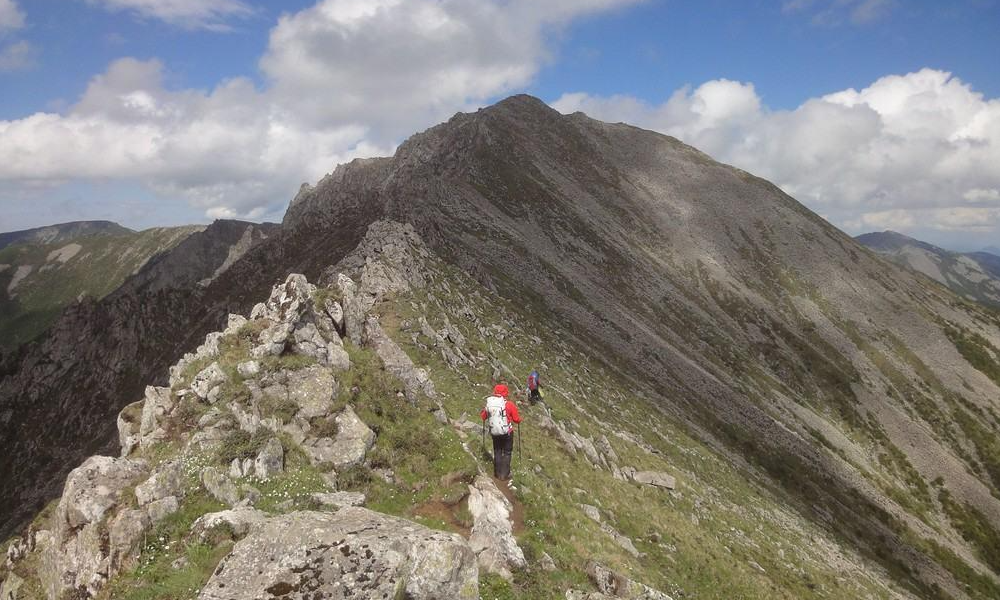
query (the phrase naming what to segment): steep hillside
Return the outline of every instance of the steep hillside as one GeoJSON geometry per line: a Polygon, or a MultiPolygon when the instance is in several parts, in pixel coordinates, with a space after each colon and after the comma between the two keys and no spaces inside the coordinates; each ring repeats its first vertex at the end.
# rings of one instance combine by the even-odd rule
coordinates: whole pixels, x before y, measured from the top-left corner
{"type": "Polygon", "coordinates": [[[91,457],[70,475],[62,498],[36,519],[26,535],[10,543],[5,589],[18,588],[18,600],[71,593],[77,597],[144,598],[382,597],[381,590],[410,598],[735,598],[910,597],[882,571],[789,508],[754,476],[748,478],[680,429],[612,373],[570,344],[529,310],[505,300],[434,256],[410,227],[378,221],[356,251],[326,274],[330,285],[317,289],[293,274],[247,316],[229,316],[228,325],[171,369],[170,388],[147,388],[144,399],[125,408],[118,419],[121,458],[91,457]],[[544,403],[522,405],[524,420],[515,467],[515,488],[503,494],[491,478],[476,413],[493,380],[515,381],[534,366],[544,372],[544,403]],[[433,560],[401,568],[392,560],[415,540],[433,560]],[[324,530],[339,549],[329,554],[316,532],[324,530]],[[264,565],[257,557],[271,554],[282,558],[264,565]],[[360,537],[367,528],[379,531],[377,539],[360,537]]]}
{"type": "Polygon", "coordinates": [[[9,452],[0,465],[0,478],[6,482],[0,489],[0,530],[5,534],[36,512],[56,491],[67,471],[83,457],[108,447],[115,433],[108,423],[133,394],[121,395],[122,390],[138,390],[161,375],[167,356],[178,356],[201,336],[197,331],[214,326],[217,314],[199,305],[205,288],[235,256],[262,242],[273,226],[220,220],[202,231],[189,235],[169,252],[158,254],[124,284],[100,300],[89,298],[70,304],[43,336],[4,358],[0,378],[0,445],[9,452]]]}
{"type": "MultiPolygon", "coordinates": [[[[50,422],[72,407],[74,395],[112,411],[140,396],[143,383],[165,384],[163,371],[208,332],[224,327],[226,312],[244,313],[291,271],[314,281],[356,247],[369,224],[384,218],[412,225],[436,257],[530,317],[525,328],[543,328],[608,375],[600,402],[614,415],[629,402],[605,390],[626,389],[641,401],[630,418],[718,453],[719,461],[768,490],[782,507],[839,544],[842,550],[878,564],[902,593],[924,598],[994,598],[1000,595],[1000,444],[1000,318],[917,274],[889,265],[764,180],[717,162],[672,138],[621,124],[604,124],[580,114],[562,116],[536,99],[520,95],[473,114],[462,114],[403,143],[393,157],[351,162],[297,195],[278,232],[252,248],[206,285],[174,294],[136,292],[134,301],[145,309],[122,320],[116,336],[93,341],[94,354],[157,337],[172,322],[185,336],[123,356],[115,366],[74,364],[70,369],[58,350],[79,337],[48,336],[6,367],[12,375],[0,382],[0,408],[38,388],[50,422]],[[100,373],[100,385],[81,394],[68,392],[100,373]],[[127,368],[139,363],[144,377],[133,377],[127,368]]],[[[94,450],[110,446],[112,425],[93,419],[85,433],[94,450]]],[[[11,481],[16,493],[40,480],[27,464],[11,481]]],[[[82,444],[72,424],[61,431],[64,448],[82,444]]],[[[29,447],[35,440],[12,428],[7,435],[29,447]]],[[[728,553],[703,556],[704,562],[729,563],[728,553]]],[[[777,589],[796,590],[794,583],[771,581],[777,589]]],[[[566,380],[583,377],[574,363],[566,380]]],[[[686,535],[702,534],[701,519],[686,535]]]]}
{"type": "Polygon", "coordinates": [[[19,237],[16,242],[0,249],[0,346],[9,350],[35,337],[50,325],[66,305],[85,297],[100,299],[121,285],[127,277],[136,273],[153,257],[169,250],[193,233],[204,230],[201,226],[158,228],[135,232],[110,224],[106,228],[82,227],[93,223],[86,222],[75,228],[63,225],[33,230],[34,235],[19,237]]]}
{"type": "Polygon", "coordinates": [[[55,244],[72,241],[77,238],[89,236],[108,235],[125,235],[135,233],[134,231],[110,221],[77,221],[24,230],[0,233],[0,250],[14,243],[48,244],[55,244]]]}
{"type": "Polygon", "coordinates": [[[892,231],[869,233],[856,237],[857,241],[897,264],[917,271],[944,285],[965,298],[994,307],[1000,307],[1000,257],[984,252],[962,254],[946,250],[892,231]]]}

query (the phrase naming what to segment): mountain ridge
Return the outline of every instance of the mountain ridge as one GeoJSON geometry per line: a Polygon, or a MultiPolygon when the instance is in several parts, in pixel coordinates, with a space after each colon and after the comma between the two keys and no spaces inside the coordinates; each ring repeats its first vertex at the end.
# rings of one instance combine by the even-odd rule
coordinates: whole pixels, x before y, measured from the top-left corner
{"type": "MultiPolygon", "coordinates": [[[[221,326],[227,310],[242,313],[291,271],[316,281],[360,242],[368,226],[383,218],[411,225],[437,255],[504,300],[516,303],[557,326],[569,341],[648,396],[650,406],[695,432],[700,440],[786,492],[790,504],[882,564],[897,580],[924,597],[986,598],[997,589],[997,572],[988,550],[1000,523],[1000,453],[991,441],[1000,428],[996,403],[1000,381],[989,365],[1000,355],[1000,324],[994,316],[913,273],[891,267],[767,181],[716,162],[672,138],[628,126],[602,123],[580,115],[562,116],[536,99],[519,95],[473,114],[461,114],[402,143],[393,157],[351,162],[298,193],[278,231],[246,252],[206,286],[170,307],[178,320],[190,323],[188,343],[221,326]]],[[[110,377],[102,394],[120,404],[139,395],[138,385],[110,377]]],[[[161,370],[178,350],[178,345],[158,359],[161,370]]],[[[0,381],[0,400],[14,388],[0,381]]]]}
{"type": "Polygon", "coordinates": [[[985,252],[973,253],[963,253],[953,252],[892,231],[856,236],[858,241],[897,264],[915,270],[947,287],[963,297],[995,308],[1000,306],[1000,258],[985,252]]]}

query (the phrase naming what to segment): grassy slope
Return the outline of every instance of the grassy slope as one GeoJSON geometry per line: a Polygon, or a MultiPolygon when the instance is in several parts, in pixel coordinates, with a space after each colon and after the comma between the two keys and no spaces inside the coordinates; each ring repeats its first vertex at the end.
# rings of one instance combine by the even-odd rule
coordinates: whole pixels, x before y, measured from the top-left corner
{"type": "MultiPolygon", "coordinates": [[[[790,506],[787,493],[771,488],[770,479],[748,464],[735,464],[695,439],[684,428],[669,419],[608,368],[589,359],[529,307],[508,305],[450,267],[435,265],[428,289],[384,300],[374,308],[386,330],[420,366],[429,368],[449,417],[478,423],[477,413],[492,384],[495,361],[513,389],[533,367],[542,371],[552,416],[582,437],[608,436],[622,466],[665,471],[677,477],[678,488],[671,492],[621,481],[563,449],[558,440],[534,426],[542,408],[525,406],[522,454],[515,459],[514,471],[525,527],[517,536],[531,565],[510,584],[493,577],[482,577],[481,590],[489,598],[562,598],[567,587],[589,589],[584,569],[587,559],[595,559],[635,579],[681,598],[891,598],[906,594],[882,568],[846,548],[837,529],[824,530],[790,506]],[[476,357],[473,364],[452,369],[417,323],[422,315],[440,332],[447,318],[466,337],[465,354],[476,357]],[[603,521],[633,541],[641,555],[633,558],[580,509],[581,502],[599,507],[603,521]],[[543,551],[553,558],[559,569],[549,573],[538,566],[543,551]]],[[[424,397],[413,407],[396,395],[401,385],[385,372],[371,350],[348,346],[354,366],[340,377],[340,405],[349,402],[379,436],[367,465],[339,474],[339,488],[366,492],[369,507],[447,530],[466,533],[472,522],[464,503],[466,487],[477,470],[490,470],[489,458],[479,453],[478,431],[464,432],[437,422],[429,412],[436,405],[424,397]],[[378,473],[390,468],[396,477],[388,483],[378,473]]],[[[111,580],[106,597],[148,600],[193,597],[232,543],[224,531],[204,542],[186,534],[196,517],[221,507],[198,490],[195,474],[206,464],[224,465],[235,456],[252,456],[267,438],[235,432],[217,452],[186,456],[190,492],[179,511],[148,536],[139,565],[111,580]],[[187,561],[181,570],[171,567],[182,556],[187,561]]],[[[326,489],[326,484],[291,441],[285,438],[287,473],[268,482],[243,480],[262,492],[257,507],[272,513],[315,507],[308,494],[326,489]]],[[[234,366],[248,354],[252,324],[241,334],[223,340],[221,364],[233,379],[224,392],[226,398],[245,403],[247,395],[234,366]]],[[[994,543],[977,514],[967,512],[936,490],[952,519],[966,523],[965,532],[985,547],[994,543]]],[[[177,431],[192,427],[208,408],[193,402],[178,413],[177,431]]],[[[997,590],[973,572],[964,572],[972,597],[988,598],[997,590]]],[[[154,463],[177,454],[177,445],[169,443],[147,450],[143,456],[154,463]]],[[[311,362],[298,356],[265,363],[265,369],[302,368],[311,362]]],[[[34,589],[29,559],[18,567],[34,589]]],[[[274,414],[288,415],[288,407],[268,406],[274,414]]],[[[870,548],[867,558],[878,556],[879,548],[870,548]]],[[[205,364],[190,367],[189,378],[205,364]]],[[[952,569],[969,570],[959,560],[952,569]]]]}
{"type": "Polygon", "coordinates": [[[0,264],[12,265],[0,272],[0,345],[12,348],[35,337],[51,324],[63,308],[81,295],[99,299],[112,291],[156,254],[173,247],[198,227],[173,228],[157,228],[124,235],[103,235],[83,237],[54,244],[17,244],[0,249],[0,264]],[[49,260],[49,254],[64,248],[70,244],[78,244],[83,248],[68,261],[49,260]],[[31,265],[34,269],[16,287],[9,295],[7,288],[19,266],[31,265]]]}

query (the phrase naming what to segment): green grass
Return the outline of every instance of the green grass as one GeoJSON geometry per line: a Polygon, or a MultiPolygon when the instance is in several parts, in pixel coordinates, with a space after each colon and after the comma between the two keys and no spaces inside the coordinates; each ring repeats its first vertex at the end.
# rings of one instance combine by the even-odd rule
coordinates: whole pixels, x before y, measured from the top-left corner
{"type": "Polygon", "coordinates": [[[996,348],[986,339],[977,333],[961,327],[948,325],[944,330],[948,337],[953,342],[960,353],[972,366],[989,377],[995,384],[1000,385],[1000,351],[996,348]]]}

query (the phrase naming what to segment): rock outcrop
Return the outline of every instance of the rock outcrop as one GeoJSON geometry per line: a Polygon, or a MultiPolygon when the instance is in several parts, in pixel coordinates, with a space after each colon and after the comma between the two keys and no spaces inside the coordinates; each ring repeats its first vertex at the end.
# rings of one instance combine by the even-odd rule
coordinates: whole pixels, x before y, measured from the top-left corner
{"type": "Polygon", "coordinates": [[[236,544],[231,554],[224,559],[199,595],[199,600],[245,600],[251,598],[279,597],[289,600],[363,598],[478,599],[478,573],[475,554],[460,536],[431,530],[415,523],[356,507],[347,507],[335,513],[297,512],[271,518],[252,527],[250,533],[236,544]]]}
{"type": "Polygon", "coordinates": [[[498,574],[507,579],[512,579],[512,571],[524,568],[527,564],[523,552],[514,538],[510,516],[513,507],[508,499],[499,491],[491,478],[482,474],[477,476],[473,484],[469,486],[469,495],[468,506],[474,522],[469,542],[477,557],[479,566],[485,571],[498,574]]]}

